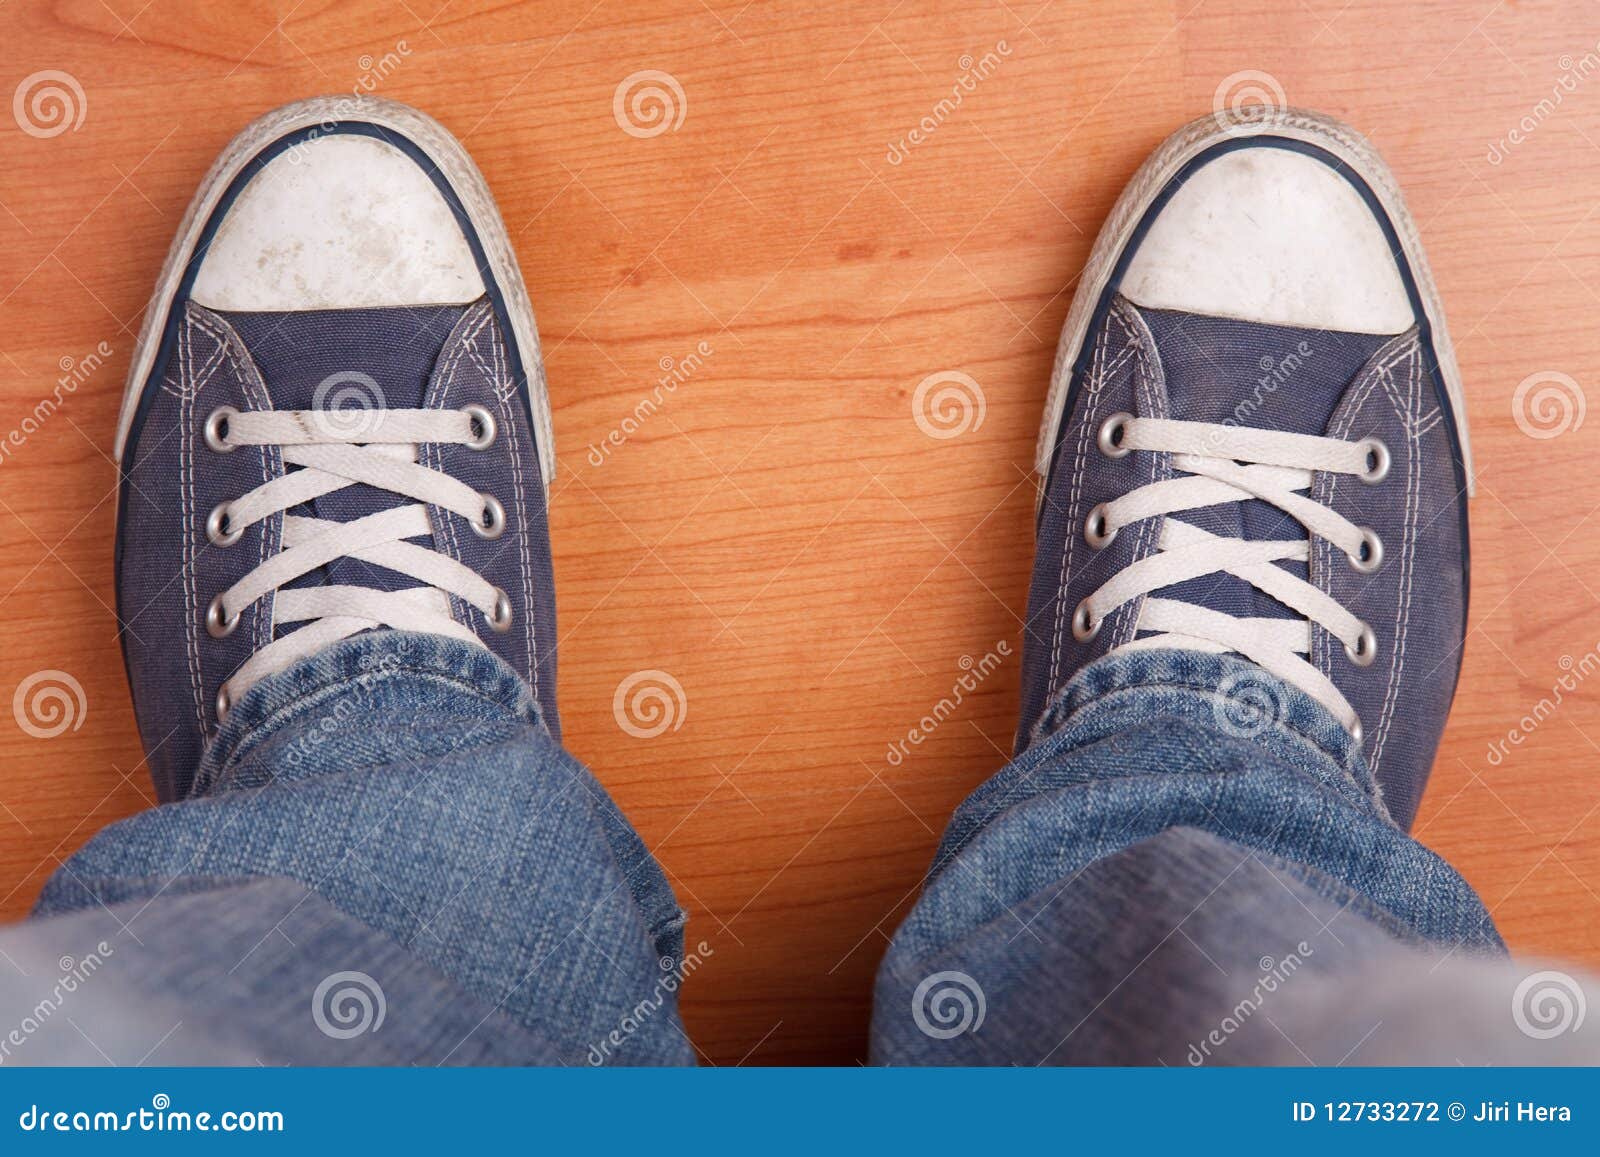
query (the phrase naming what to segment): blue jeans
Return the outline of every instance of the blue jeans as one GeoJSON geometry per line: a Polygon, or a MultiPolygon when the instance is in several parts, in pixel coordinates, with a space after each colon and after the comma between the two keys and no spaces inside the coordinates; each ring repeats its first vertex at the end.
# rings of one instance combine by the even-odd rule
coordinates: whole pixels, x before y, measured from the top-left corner
{"type": "MultiPolygon", "coordinates": [[[[0,1062],[692,1064],[697,1056],[679,1017],[677,995],[717,945],[690,937],[663,871],[592,775],[551,738],[524,683],[490,653],[444,638],[383,632],[356,636],[265,682],[234,710],[202,761],[190,796],[105,828],[49,880],[32,920],[0,932],[0,949],[16,966],[0,978],[0,1034],[0,1062]]],[[[1228,1063],[1571,1058],[1573,1037],[1539,1040],[1514,1030],[1509,994],[1526,971],[1510,968],[1485,908],[1455,870],[1392,824],[1351,740],[1309,697],[1282,686],[1283,710],[1247,729],[1220,713],[1217,687],[1246,666],[1230,656],[1149,652],[1109,657],[1081,673],[1053,703],[1032,744],[961,806],[940,846],[921,899],[894,938],[877,979],[871,1050],[879,1063],[1228,1063]]]]}

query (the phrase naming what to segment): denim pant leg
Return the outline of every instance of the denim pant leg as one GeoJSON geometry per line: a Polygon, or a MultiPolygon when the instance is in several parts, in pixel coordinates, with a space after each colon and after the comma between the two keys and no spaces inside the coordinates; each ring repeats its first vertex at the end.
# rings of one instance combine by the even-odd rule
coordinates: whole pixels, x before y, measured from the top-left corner
{"type": "MultiPolygon", "coordinates": [[[[395,954],[375,951],[370,932],[490,1013],[479,1032],[492,1033],[501,1021],[527,1031],[527,1057],[571,1063],[693,1063],[676,1005],[679,984],[699,959],[683,950],[683,915],[659,866],[592,776],[551,738],[523,681],[488,651],[442,637],[378,631],[349,639],[259,684],[234,708],[202,762],[189,797],[120,822],[99,833],[49,880],[34,920],[92,911],[112,916],[119,952],[131,959],[147,927],[174,957],[193,959],[194,969],[167,969],[163,981],[180,1000],[192,995],[201,1016],[213,1003],[203,990],[243,963],[200,948],[213,926],[172,920],[164,906],[262,879],[292,880],[318,900],[315,910],[349,950],[316,959],[382,983],[374,968],[395,954]]],[[[451,1059],[462,1043],[458,1024],[389,1017],[383,1033],[425,1032],[403,1052],[415,1058],[451,1059]]],[[[243,1019],[277,1016],[279,1007],[303,1004],[302,1031],[314,1035],[313,988],[234,1010],[243,1019]]],[[[279,950],[281,894],[243,923],[279,950]]],[[[302,990],[306,977],[286,963],[277,975],[302,990]]],[[[239,931],[227,951],[256,942],[239,931]]]]}
{"type": "Polygon", "coordinates": [[[1393,824],[1357,745],[1315,701],[1232,656],[1156,650],[1110,656],[1079,673],[1048,711],[1032,745],[964,802],[944,835],[920,899],[892,940],[876,983],[872,1046],[878,1063],[1114,1064],[1284,1063],[1443,1059],[1505,1052],[1518,1063],[1563,1059],[1562,1044],[1531,1057],[1511,1050],[1540,1042],[1518,1030],[1510,996],[1528,970],[1507,969],[1502,944],[1480,900],[1456,871],[1393,824]],[[1488,993],[1478,1022],[1460,1016],[1462,993],[1488,993]]]}
{"type": "Polygon", "coordinates": [[[339,911],[295,880],[264,878],[165,893],[158,898],[97,906],[0,928],[0,1065],[411,1065],[556,1064],[565,1059],[554,1043],[463,989],[388,936],[339,911]]]}

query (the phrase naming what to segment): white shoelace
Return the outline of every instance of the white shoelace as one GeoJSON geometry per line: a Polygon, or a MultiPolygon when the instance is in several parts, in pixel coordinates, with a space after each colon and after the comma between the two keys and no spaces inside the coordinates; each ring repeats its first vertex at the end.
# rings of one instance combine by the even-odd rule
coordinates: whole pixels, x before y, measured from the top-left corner
{"type": "Polygon", "coordinates": [[[473,405],[461,410],[277,411],[242,412],[223,406],[208,416],[204,432],[207,445],[220,454],[244,446],[279,446],[285,466],[299,466],[210,511],[206,535],[219,549],[234,545],[250,525],[349,486],[363,484],[417,500],[346,522],[284,514],[281,549],[213,599],[206,613],[206,630],[217,638],[232,633],[249,607],[270,593],[275,595],[268,637],[282,624],[307,624],[261,646],[222,686],[216,703],[219,721],[252,684],[349,635],[382,626],[447,636],[482,645],[474,630],[451,617],[451,594],[480,611],[495,631],[509,630],[513,613],[506,593],[448,555],[404,540],[433,534],[429,505],[463,517],[480,537],[497,538],[505,529],[505,513],[500,501],[417,461],[419,443],[452,444],[484,449],[495,440],[496,428],[491,412],[473,405]],[[341,583],[283,590],[285,584],[346,556],[416,579],[422,585],[393,592],[341,583]]]}
{"type": "MultiPolygon", "coordinates": [[[[1360,742],[1362,729],[1353,707],[1329,678],[1309,661],[1314,623],[1342,642],[1350,662],[1365,668],[1375,660],[1377,644],[1373,630],[1327,593],[1276,564],[1280,559],[1310,564],[1310,539],[1253,541],[1218,535],[1167,516],[1155,552],[1121,570],[1076,606],[1071,623],[1075,639],[1092,640],[1107,617],[1126,603],[1145,596],[1135,631],[1157,632],[1113,648],[1113,653],[1155,647],[1239,653],[1323,703],[1360,742]],[[1196,577],[1227,572],[1299,613],[1304,618],[1238,617],[1176,599],[1156,597],[1152,593],[1196,577]]],[[[1147,518],[1253,499],[1268,502],[1344,552],[1356,570],[1370,574],[1382,563],[1382,543],[1376,535],[1306,495],[1316,471],[1353,476],[1372,484],[1384,479],[1391,460],[1384,443],[1372,438],[1355,441],[1218,424],[1135,417],[1125,413],[1111,416],[1100,427],[1099,446],[1106,455],[1119,458],[1135,450],[1172,453],[1172,468],[1183,475],[1149,483],[1090,511],[1082,531],[1091,548],[1102,549],[1120,528],[1147,518]]]]}

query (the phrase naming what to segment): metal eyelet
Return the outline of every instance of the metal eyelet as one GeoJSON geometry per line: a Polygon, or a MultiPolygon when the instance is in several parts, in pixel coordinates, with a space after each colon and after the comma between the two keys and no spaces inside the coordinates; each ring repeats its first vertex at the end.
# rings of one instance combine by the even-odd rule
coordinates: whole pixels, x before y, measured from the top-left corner
{"type": "Polygon", "coordinates": [[[211,602],[206,610],[205,623],[208,634],[215,638],[222,638],[231,634],[238,626],[242,616],[235,615],[231,620],[227,616],[223,601],[223,597],[220,593],[211,602]]]}
{"type": "Polygon", "coordinates": [[[1363,624],[1354,649],[1347,644],[1344,649],[1352,663],[1359,667],[1369,667],[1377,658],[1377,642],[1375,634],[1370,625],[1363,624]]]}
{"type": "Polygon", "coordinates": [[[506,515],[503,505],[493,496],[485,494],[483,498],[484,504],[482,515],[470,523],[473,531],[478,537],[489,540],[497,539],[503,534],[506,524],[506,515]]]}
{"type": "Polygon", "coordinates": [[[1072,631],[1075,639],[1084,643],[1092,641],[1100,631],[1103,620],[1092,621],[1087,599],[1079,603],[1075,609],[1072,619],[1072,631]]]}
{"type": "Polygon", "coordinates": [[[497,425],[493,414],[485,407],[474,404],[462,407],[462,412],[468,416],[472,423],[475,434],[474,439],[465,443],[468,448],[481,451],[488,448],[495,442],[497,435],[497,425]]]}
{"type": "Polygon", "coordinates": [[[233,545],[242,537],[245,527],[241,525],[230,530],[229,503],[223,502],[214,507],[208,516],[206,523],[207,538],[216,546],[225,547],[233,545]]]}
{"type": "Polygon", "coordinates": [[[215,701],[215,714],[218,724],[222,723],[231,711],[232,703],[231,695],[225,684],[218,690],[215,701]]]}
{"type": "Polygon", "coordinates": [[[488,618],[490,627],[498,633],[504,633],[511,628],[513,617],[513,611],[509,597],[504,590],[496,588],[496,592],[493,612],[488,618]]]}
{"type": "Polygon", "coordinates": [[[1349,732],[1355,745],[1359,748],[1362,744],[1364,739],[1364,731],[1358,719],[1349,727],[1349,732]]]}
{"type": "Polygon", "coordinates": [[[1392,459],[1389,450],[1383,442],[1375,437],[1369,437],[1356,444],[1365,451],[1367,467],[1358,477],[1365,484],[1376,484],[1383,481],[1390,469],[1392,459]]]}
{"type": "Polygon", "coordinates": [[[229,420],[237,416],[239,412],[236,408],[229,406],[222,406],[213,410],[206,419],[203,429],[203,437],[208,447],[216,452],[223,453],[232,452],[238,446],[225,442],[229,420]]]}
{"type": "Polygon", "coordinates": [[[1107,504],[1102,503],[1091,509],[1086,517],[1084,527],[1084,537],[1086,542],[1092,549],[1099,550],[1107,546],[1117,536],[1117,528],[1108,527],[1107,514],[1107,504]]]}
{"type": "Polygon", "coordinates": [[[1384,552],[1382,541],[1372,529],[1363,527],[1361,531],[1362,539],[1362,555],[1353,554],[1347,555],[1350,564],[1357,571],[1364,574],[1370,574],[1379,569],[1383,562],[1384,552]]]}
{"type": "Polygon", "coordinates": [[[1125,437],[1127,424],[1134,420],[1134,416],[1126,412],[1119,412],[1108,417],[1099,428],[1097,440],[1100,451],[1106,456],[1112,458],[1121,458],[1131,453],[1131,448],[1121,444],[1125,437]]]}

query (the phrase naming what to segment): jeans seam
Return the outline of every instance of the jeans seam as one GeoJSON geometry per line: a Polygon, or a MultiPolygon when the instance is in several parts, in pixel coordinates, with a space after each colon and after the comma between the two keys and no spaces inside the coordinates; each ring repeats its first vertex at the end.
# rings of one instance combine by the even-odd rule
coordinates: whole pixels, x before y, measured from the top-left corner
{"type": "MultiPolygon", "coordinates": [[[[1215,685],[1184,682],[1164,678],[1154,680],[1146,679],[1106,688],[1087,702],[1077,705],[1066,716],[1061,716],[1062,703],[1071,687],[1070,683],[1052,707],[1046,709],[1042,722],[1047,725],[1059,716],[1060,722],[1045,728],[1041,727],[1038,742],[1042,742],[1065,730],[1086,710],[1101,703],[1115,694],[1126,692],[1163,689],[1215,695],[1215,685]]],[[[1282,720],[1275,720],[1270,727],[1303,740],[1342,769],[1347,763],[1314,736],[1307,733],[1295,724],[1282,720]]]]}
{"type": "MultiPolygon", "coordinates": [[[[295,699],[272,710],[267,716],[252,724],[233,741],[225,757],[220,759],[214,773],[197,777],[190,794],[191,798],[201,789],[209,786],[219,774],[231,768],[246,755],[260,733],[275,729],[285,718],[326,698],[331,693],[363,680],[378,681],[403,676],[421,676],[465,692],[474,699],[503,710],[509,719],[515,720],[519,717],[515,708],[484,692],[482,688],[457,676],[424,667],[407,666],[399,668],[339,674],[325,682],[303,690],[295,699]]],[[[535,706],[537,725],[543,727],[535,706]]]]}

